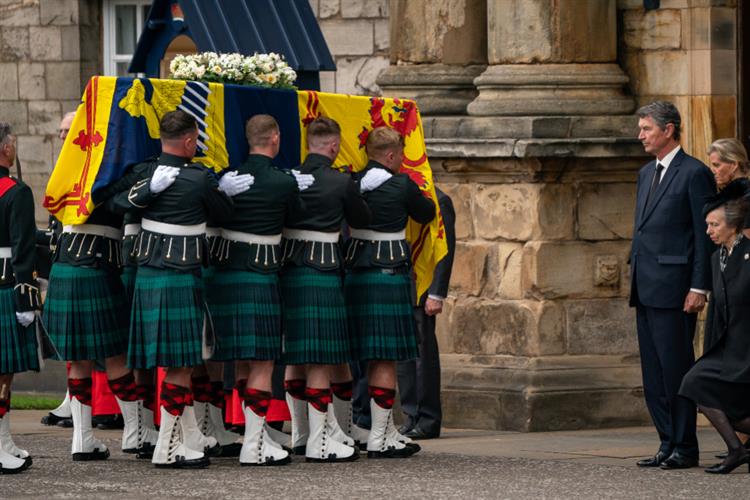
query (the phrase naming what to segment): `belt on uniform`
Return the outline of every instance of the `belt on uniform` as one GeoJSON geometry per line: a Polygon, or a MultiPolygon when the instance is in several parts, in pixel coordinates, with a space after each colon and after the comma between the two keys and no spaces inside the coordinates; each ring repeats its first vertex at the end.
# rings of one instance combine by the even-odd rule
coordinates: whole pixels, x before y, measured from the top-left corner
{"type": "Polygon", "coordinates": [[[220,236],[222,231],[221,228],[213,226],[207,226],[205,230],[206,237],[216,237],[220,236]]]}
{"type": "Polygon", "coordinates": [[[276,245],[280,244],[282,235],[281,234],[271,235],[261,235],[230,230],[225,229],[221,229],[221,235],[224,239],[238,242],[242,242],[250,244],[269,245],[276,245]]]}
{"type": "Polygon", "coordinates": [[[132,223],[130,224],[126,224],[123,229],[123,235],[124,237],[137,235],[140,231],[141,227],[141,224],[137,223],[132,223]]]}
{"type": "Polygon", "coordinates": [[[11,258],[12,256],[12,248],[10,247],[0,247],[0,259],[4,259],[11,258]]]}
{"type": "Polygon", "coordinates": [[[63,232],[67,233],[99,236],[115,240],[120,240],[122,236],[122,232],[118,229],[114,228],[110,226],[93,224],[80,224],[76,225],[65,225],[63,228],[63,232]]]}
{"type": "Polygon", "coordinates": [[[180,225],[164,223],[144,218],[141,224],[143,230],[164,235],[173,236],[197,236],[205,234],[206,230],[206,224],[204,223],[192,225],[180,225]]]}
{"type": "Polygon", "coordinates": [[[403,240],[406,238],[405,229],[397,232],[382,232],[366,229],[359,229],[351,228],[350,231],[351,237],[359,240],[380,241],[388,241],[403,240]]]}
{"type": "Polygon", "coordinates": [[[314,242],[333,243],[337,243],[339,239],[339,232],[325,232],[309,230],[284,228],[283,233],[284,238],[298,240],[314,242]]]}

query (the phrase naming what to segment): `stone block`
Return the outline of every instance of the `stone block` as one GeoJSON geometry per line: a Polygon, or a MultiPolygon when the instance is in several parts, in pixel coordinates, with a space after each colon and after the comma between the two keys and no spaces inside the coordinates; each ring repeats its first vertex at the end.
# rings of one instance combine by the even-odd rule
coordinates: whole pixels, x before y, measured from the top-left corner
{"type": "Polygon", "coordinates": [[[320,81],[320,87],[322,92],[336,93],[336,72],[332,71],[323,71],[319,73],[320,81]]]}
{"type": "MultiPolygon", "coordinates": [[[[629,10],[633,9],[640,10],[644,10],[644,5],[643,0],[617,0],[617,10],[629,10]]],[[[669,9],[684,9],[688,7],[688,2],[691,0],[660,0],[660,8],[669,9]]],[[[695,0],[694,0],[690,3],[695,3],[695,0]]]]}
{"type": "Polygon", "coordinates": [[[33,135],[50,135],[55,136],[58,132],[58,126],[61,119],[61,112],[60,103],[56,101],[31,101],[28,106],[29,108],[29,133],[33,135]]]}
{"type": "Polygon", "coordinates": [[[624,58],[625,69],[630,78],[630,84],[635,95],[687,95],[689,91],[690,77],[689,73],[690,69],[688,52],[683,50],[673,50],[671,51],[652,51],[636,52],[628,51],[624,58]]]}
{"type": "Polygon", "coordinates": [[[390,63],[388,58],[376,56],[367,59],[357,74],[357,88],[359,93],[363,95],[367,95],[380,96],[382,92],[376,81],[379,75],[389,67],[390,63]]]}
{"type": "Polygon", "coordinates": [[[542,185],[540,192],[540,198],[537,206],[538,214],[537,225],[533,234],[534,239],[554,240],[559,239],[568,239],[573,238],[575,222],[575,195],[573,186],[567,184],[550,183],[542,185]]]}
{"type": "Polygon", "coordinates": [[[737,104],[735,96],[711,96],[711,114],[712,118],[711,123],[713,127],[713,137],[730,137],[734,135],[736,129],[737,115],[737,104]]]}
{"type": "Polygon", "coordinates": [[[362,55],[370,55],[374,52],[373,31],[373,24],[371,20],[357,20],[325,19],[320,22],[320,26],[331,53],[336,56],[343,55],[351,56],[362,55]]]}
{"type": "Polygon", "coordinates": [[[388,50],[390,47],[390,21],[387,19],[381,19],[374,21],[374,44],[375,50],[388,50]]]}
{"type": "Polygon", "coordinates": [[[34,100],[41,100],[45,98],[45,90],[44,67],[44,63],[19,63],[18,67],[19,79],[19,96],[21,99],[34,100]]]}
{"type": "Polygon", "coordinates": [[[494,281],[496,285],[497,296],[501,299],[519,299],[523,298],[523,291],[521,277],[523,250],[523,245],[519,243],[502,242],[497,244],[496,258],[494,260],[495,266],[490,265],[490,277],[487,281],[494,281]]]}
{"type": "Polygon", "coordinates": [[[606,184],[582,184],[579,190],[577,210],[577,216],[578,238],[586,240],[597,240],[628,239],[632,238],[632,231],[636,192],[636,183],[608,183],[606,184]]]}
{"type": "Polygon", "coordinates": [[[387,18],[389,14],[388,0],[341,0],[341,15],[345,18],[387,18]]]}
{"type": "Polygon", "coordinates": [[[440,183],[439,187],[451,198],[456,216],[455,230],[457,240],[465,240],[473,238],[474,232],[472,210],[472,189],[470,185],[466,184],[456,184],[440,183]]]}
{"type": "Polygon", "coordinates": [[[62,56],[62,52],[61,31],[59,27],[55,26],[49,26],[37,27],[33,26],[29,28],[30,34],[31,58],[37,61],[59,61],[62,56]]]}
{"type": "Polygon", "coordinates": [[[565,301],[567,342],[567,354],[609,354],[638,355],[638,349],[634,309],[629,307],[627,299],[584,300],[565,301]]]}
{"type": "Polygon", "coordinates": [[[53,165],[52,145],[53,141],[49,136],[31,135],[33,136],[18,136],[18,154],[22,162],[24,174],[29,173],[49,175],[51,173],[53,165]]]}
{"type": "Polygon", "coordinates": [[[358,93],[357,84],[357,76],[366,61],[366,58],[336,58],[336,65],[337,69],[336,74],[336,93],[351,94],[353,95],[358,93]]]}
{"type": "Polygon", "coordinates": [[[309,4],[312,11],[315,16],[318,17],[319,15],[319,6],[320,0],[309,0],[309,4]]]}
{"type": "Polygon", "coordinates": [[[713,8],[711,11],[710,30],[711,34],[710,43],[713,50],[733,50],[737,48],[736,39],[736,35],[737,27],[736,23],[737,17],[737,8],[713,8]]]}
{"type": "Polygon", "coordinates": [[[456,245],[456,252],[451,277],[451,290],[462,295],[477,296],[481,293],[487,279],[488,267],[488,262],[490,256],[494,254],[492,245],[485,243],[472,243],[458,242],[456,245]]]}
{"type": "Polygon", "coordinates": [[[320,19],[325,19],[337,16],[340,11],[340,0],[320,0],[319,9],[319,15],[318,13],[320,19]]]}
{"type": "Polygon", "coordinates": [[[629,292],[629,282],[627,262],[630,251],[630,241],[617,241],[592,243],[578,242],[551,242],[533,241],[524,245],[522,273],[522,286],[527,297],[533,297],[537,299],[626,297],[629,292]],[[620,273],[619,286],[615,287],[596,286],[597,273],[620,273]],[[609,264],[610,256],[615,256],[617,260],[617,269],[599,269],[596,265],[609,264]],[[604,255],[608,259],[600,259],[604,255]]]}
{"type": "Polygon", "coordinates": [[[23,101],[0,101],[0,117],[11,125],[13,132],[17,135],[26,134],[28,131],[28,126],[27,103],[23,101]]]}
{"type": "Polygon", "coordinates": [[[0,63],[0,100],[17,100],[19,95],[18,82],[18,63],[0,63]]]}
{"type": "Polygon", "coordinates": [[[47,99],[78,99],[81,95],[81,77],[79,64],[74,62],[64,62],[60,63],[46,63],[46,77],[47,99]]]}
{"type": "Polygon", "coordinates": [[[37,25],[40,23],[40,12],[38,2],[32,1],[6,1],[2,1],[2,9],[0,9],[0,26],[4,27],[21,27],[37,25]]]}
{"type": "Polygon", "coordinates": [[[72,61],[78,61],[80,58],[80,32],[78,26],[62,27],[61,30],[61,35],[62,57],[63,60],[72,61]]]}
{"type": "Polygon", "coordinates": [[[4,26],[1,31],[0,48],[0,60],[7,61],[14,61],[26,59],[30,58],[29,31],[26,27],[6,27],[4,26]]]}
{"type": "Polygon", "coordinates": [[[647,11],[640,10],[626,11],[623,15],[623,39],[626,46],[637,49],[660,50],[679,49],[681,45],[681,10],[660,9],[647,11]]]}
{"type": "Polygon", "coordinates": [[[78,23],[78,0],[40,0],[41,25],[74,25],[78,23]]]}

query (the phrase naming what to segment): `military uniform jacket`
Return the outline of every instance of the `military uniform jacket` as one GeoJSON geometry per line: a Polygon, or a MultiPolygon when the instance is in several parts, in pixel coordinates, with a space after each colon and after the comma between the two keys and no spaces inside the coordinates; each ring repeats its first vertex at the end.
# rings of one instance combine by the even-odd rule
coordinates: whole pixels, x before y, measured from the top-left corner
{"type": "MultiPolygon", "coordinates": [[[[352,229],[367,229],[380,233],[394,233],[403,231],[406,227],[409,218],[420,224],[429,223],[435,217],[436,211],[434,202],[423,195],[418,186],[405,174],[396,174],[377,188],[363,195],[372,213],[372,220],[365,226],[351,225],[352,229]]],[[[388,240],[366,240],[353,237],[347,243],[345,254],[346,265],[348,269],[368,268],[372,267],[389,268],[411,267],[411,254],[408,242],[403,238],[388,240]]],[[[363,171],[354,176],[359,181],[370,169],[387,169],[376,161],[370,161],[363,171]]]]}
{"type": "MultiPolygon", "coordinates": [[[[300,167],[300,171],[305,174],[311,174],[314,178],[313,185],[301,192],[300,197],[304,208],[294,210],[287,218],[287,228],[331,233],[339,232],[344,219],[351,227],[366,227],[371,221],[371,212],[357,185],[350,176],[331,168],[332,160],[324,156],[310,153],[300,167]]],[[[302,241],[286,238],[283,243],[282,249],[285,264],[304,265],[325,271],[340,269],[342,265],[341,249],[339,243],[325,243],[310,241],[302,241]]]]}
{"type": "Polygon", "coordinates": [[[232,232],[263,236],[273,236],[281,234],[288,214],[303,211],[296,181],[293,176],[272,165],[272,159],[264,155],[250,154],[246,161],[236,169],[239,174],[250,174],[254,176],[254,183],[250,189],[233,197],[235,209],[232,217],[222,224],[224,236],[221,240],[216,261],[218,268],[245,270],[250,270],[263,273],[275,272],[281,267],[281,248],[279,244],[268,244],[234,240],[226,235],[232,232]]]}
{"type": "Polygon", "coordinates": [[[0,166],[0,244],[0,287],[13,287],[16,310],[20,312],[32,311],[41,308],[39,290],[33,274],[34,270],[36,227],[34,219],[34,203],[31,189],[21,181],[11,177],[7,168],[0,166]]]}

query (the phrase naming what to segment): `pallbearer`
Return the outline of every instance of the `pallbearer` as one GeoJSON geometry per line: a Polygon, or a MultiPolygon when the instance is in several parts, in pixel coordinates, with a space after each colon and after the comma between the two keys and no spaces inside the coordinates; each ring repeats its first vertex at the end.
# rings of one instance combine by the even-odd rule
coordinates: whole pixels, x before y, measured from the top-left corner
{"type": "Polygon", "coordinates": [[[33,463],[27,451],[17,447],[12,439],[9,428],[11,395],[10,388],[14,374],[30,370],[39,370],[36,335],[34,326],[35,312],[40,309],[40,297],[37,283],[33,276],[36,228],[34,218],[34,204],[31,189],[21,181],[9,176],[9,170],[16,158],[16,138],[8,123],[0,122],[0,474],[11,474],[23,471],[33,463]]]}
{"type": "Polygon", "coordinates": [[[405,236],[405,230],[409,217],[421,225],[430,222],[435,216],[435,205],[406,174],[400,174],[404,144],[402,136],[393,129],[383,127],[372,130],[367,139],[366,148],[369,159],[366,169],[359,174],[363,189],[368,189],[368,182],[375,178],[380,186],[364,194],[372,213],[370,224],[352,224],[346,252],[346,295],[354,354],[360,361],[368,361],[368,378],[372,424],[367,444],[368,458],[400,458],[412,455],[419,448],[414,444],[404,444],[393,425],[392,412],[396,383],[396,362],[417,358],[418,354],[412,305],[411,251],[405,236]]]}

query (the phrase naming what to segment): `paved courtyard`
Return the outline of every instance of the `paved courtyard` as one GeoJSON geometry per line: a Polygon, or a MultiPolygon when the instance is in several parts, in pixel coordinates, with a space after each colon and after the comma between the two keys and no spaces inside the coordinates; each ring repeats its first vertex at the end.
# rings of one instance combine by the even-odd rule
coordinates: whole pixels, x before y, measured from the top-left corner
{"type": "MultiPolygon", "coordinates": [[[[268,468],[241,467],[234,459],[212,459],[211,468],[197,471],[164,471],[119,452],[119,431],[101,431],[97,433],[114,452],[108,462],[74,463],[69,458],[69,430],[40,426],[41,411],[13,411],[13,426],[16,443],[28,449],[34,456],[34,465],[25,474],[2,476],[2,498],[167,498],[251,498],[371,498],[380,494],[395,498],[701,498],[746,498],[750,489],[750,476],[745,468],[729,476],[717,477],[706,474],[699,468],[683,471],[642,470],[634,466],[635,460],[654,452],[655,435],[651,429],[639,428],[526,434],[447,429],[442,439],[423,442],[424,451],[411,459],[370,461],[365,458],[350,464],[307,464],[301,459],[286,467],[268,468]]],[[[701,428],[702,466],[716,462],[712,455],[721,449],[721,443],[710,428],[701,428]]]]}

